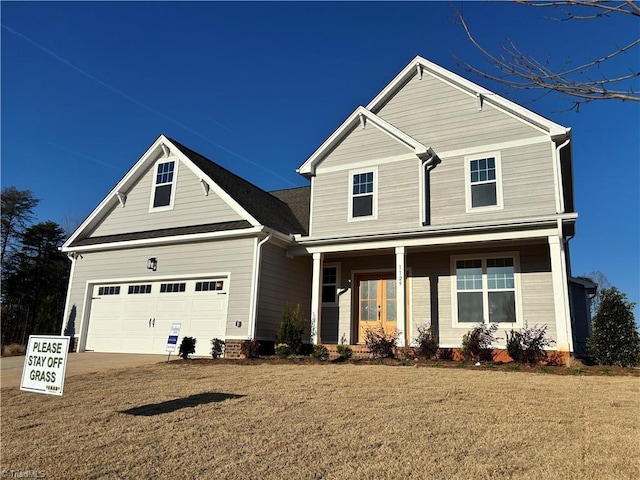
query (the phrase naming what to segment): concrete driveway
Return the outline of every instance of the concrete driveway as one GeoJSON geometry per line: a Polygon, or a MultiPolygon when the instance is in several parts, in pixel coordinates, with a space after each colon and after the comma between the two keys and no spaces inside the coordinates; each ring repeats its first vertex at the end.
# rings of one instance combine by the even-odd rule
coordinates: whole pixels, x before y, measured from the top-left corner
{"type": "MultiPolygon", "coordinates": [[[[122,369],[141,365],[157,363],[167,360],[167,355],[152,355],[84,352],[82,353],[70,353],[68,357],[65,377],[76,375],[115,369],[122,369]]],[[[16,387],[20,385],[25,358],[24,356],[18,356],[16,357],[3,357],[0,361],[0,387],[16,387]]]]}

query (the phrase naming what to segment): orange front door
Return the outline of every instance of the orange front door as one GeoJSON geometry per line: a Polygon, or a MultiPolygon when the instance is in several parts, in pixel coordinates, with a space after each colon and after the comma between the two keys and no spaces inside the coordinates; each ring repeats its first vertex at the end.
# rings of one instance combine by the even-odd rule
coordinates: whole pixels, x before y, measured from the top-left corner
{"type": "Polygon", "coordinates": [[[364,343],[366,330],[376,328],[381,325],[387,333],[391,333],[396,330],[397,324],[396,281],[392,273],[387,274],[369,274],[356,276],[357,292],[358,299],[356,316],[357,322],[358,343],[364,343]]]}

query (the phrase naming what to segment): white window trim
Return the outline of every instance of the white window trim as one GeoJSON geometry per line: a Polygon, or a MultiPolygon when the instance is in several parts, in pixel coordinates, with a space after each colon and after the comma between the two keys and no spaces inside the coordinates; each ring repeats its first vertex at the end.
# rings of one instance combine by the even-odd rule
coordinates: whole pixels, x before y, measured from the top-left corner
{"type": "MultiPolygon", "coordinates": [[[[341,263],[333,263],[329,262],[327,263],[323,262],[322,268],[336,268],[336,281],[335,288],[336,286],[335,301],[333,302],[322,302],[322,307],[334,307],[339,305],[339,290],[341,270],[341,263]]],[[[321,297],[322,295],[322,290],[325,284],[322,280],[322,275],[321,278],[321,297]]]]}
{"type": "Polygon", "coordinates": [[[355,170],[350,170],[348,173],[348,190],[349,194],[348,215],[348,222],[355,222],[373,220],[377,219],[378,213],[378,166],[374,166],[355,170]],[[363,174],[366,173],[373,173],[373,200],[372,215],[356,217],[353,216],[353,177],[357,174],[363,174]]]}
{"type": "MultiPolygon", "coordinates": [[[[173,210],[177,183],[179,163],[178,157],[172,156],[170,157],[163,157],[157,160],[152,168],[151,183],[151,191],[149,203],[149,212],[157,212],[173,210]],[[153,206],[155,194],[156,186],[157,169],[159,164],[166,163],[169,162],[174,162],[173,178],[171,184],[171,188],[170,201],[169,205],[158,207],[153,206]]],[[[162,185],[168,185],[167,183],[162,185]]]]}
{"type": "Polygon", "coordinates": [[[463,328],[470,331],[475,325],[467,322],[459,323],[458,318],[456,262],[460,260],[482,260],[483,323],[489,326],[488,283],[486,271],[486,262],[488,259],[505,258],[512,258],[514,263],[515,300],[516,322],[512,323],[497,323],[500,329],[522,328],[524,324],[522,306],[520,260],[518,252],[506,251],[505,252],[474,254],[457,255],[450,258],[451,284],[452,328],[463,328]]]}
{"type": "Polygon", "coordinates": [[[464,157],[465,192],[466,202],[466,213],[472,213],[499,210],[504,209],[503,202],[502,173],[501,172],[501,152],[485,152],[479,154],[469,155],[464,157]],[[474,160],[486,159],[487,158],[495,158],[496,180],[496,205],[480,207],[472,207],[470,162],[474,160]]]}

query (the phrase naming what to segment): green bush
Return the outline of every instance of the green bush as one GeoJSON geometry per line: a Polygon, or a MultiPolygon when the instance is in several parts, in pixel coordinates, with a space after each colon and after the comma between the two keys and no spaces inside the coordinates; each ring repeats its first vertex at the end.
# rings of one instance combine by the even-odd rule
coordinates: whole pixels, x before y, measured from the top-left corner
{"type": "Polygon", "coordinates": [[[256,340],[244,340],[241,345],[241,355],[245,358],[250,359],[257,358],[259,353],[260,346],[260,342],[256,340]]]}
{"type": "Polygon", "coordinates": [[[635,366],[640,363],[640,336],[637,330],[633,310],[636,304],[627,300],[626,295],[618,291],[615,286],[601,291],[598,310],[592,322],[592,336],[587,339],[587,353],[596,363],[604,365],[635,366]]]}
{"type": "Polygon", "coordinates": [[[216,338],[215,338],[211,340],[211,354],[214,359],[220,358],[224,356],[225,345],[226,345],[224,341],[220,339],[216,338]]]}
{"type": "Polygon", "coordinates": [[[506,344],[507,352],[512,359],[517,363],[525,363],[532,365],[539,363],[547,358],[547,354],[544,348],[552,345],[556,342],[546,336],[547,325],[545,325],[539,328],[535,326],[531,328],[526,326],[518,331],[512,330],[506,334],[506,344]]]}
{"type": "Polygon", "coordinates": [[[292,350],[290,346],[288,344],[284,343],[279,343],[275,345],[275,355],[281,358],[286,358],[292,355],[292,350]]]}
{"type": "Polygon", "coordinates": [[[400,333],[396,330],[391,333],[386,332],[383,326],[380,324],[374,328],[367,329],[365,333],[365,345],[371,353],[373,357],[377,359],[386,358],[393,358],[395,355],[395,347],[400,333]]]}
{"type": "Polygon", "coordinates": [[[465,360],[480,361],[493,361],[493,351],[492,344],[498,340],[494,335],[498,328],[497,323],[490,326],[480,323],[463,336],[462,347],[462,353],[465,360]]]}
{"type": "Polygon", "coordinates": [[[420,358],[431,359],[435,357],[439,349],[438,340],[431,326],[421,325],[418,329],[418,335],[416,339],[417,347],[417,353],[420,358]]]}
{"type": "Polygon", "coordinates": [[[189,355],[195,353],[196,339],[197,338],[184,336],[182,340],[179,349],[179,356],[184,359],[188,359],[189,355]]]}
{"type": "Polygon", "coordinates": [[[290,349],[290,354],[298,355],[302,346],[302,335],[305,327],[305,323],[300,314],[300,304],[294,310],[290,310],[289,306],[286,304],[283,310],[282,318],[276,338],[276,345],[280,344],[284,344],[288,345],[290,349]]]}
{"type": "Polygon", "coordinates": [[[352,358],[353,350],[348,346],[345,334],[342,334],[340,341],[336,348],[336,351],[339,356],[338,360],[342,361],[352,358]]]}
{"type": "Polygon", "coordinates": [[[346,360],[351,358],[353,353],[353,351],[348,345],[340,344],[336,346],[336,350],[340,358],[341,359],[346,360]]]}
{"type": "Polygon", "coordinates": [[[323,361],[327,360],[329,356],[329,353],[327,348],[323,345],[313,345],[313,350],[312,354],[313,358],[323,361]]]}

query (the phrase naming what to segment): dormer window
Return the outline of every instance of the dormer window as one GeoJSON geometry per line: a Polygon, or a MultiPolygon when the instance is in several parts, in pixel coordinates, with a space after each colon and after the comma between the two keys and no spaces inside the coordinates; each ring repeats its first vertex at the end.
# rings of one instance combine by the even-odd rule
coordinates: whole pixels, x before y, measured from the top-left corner
{"type": "Polygon", "coordinates": [[[176,161],[164,161],[157,163],[156,167],[153,186],[153,193],[151,209],[172,208],[174,195],[174,184],[176,161]]]}

